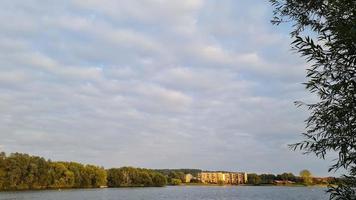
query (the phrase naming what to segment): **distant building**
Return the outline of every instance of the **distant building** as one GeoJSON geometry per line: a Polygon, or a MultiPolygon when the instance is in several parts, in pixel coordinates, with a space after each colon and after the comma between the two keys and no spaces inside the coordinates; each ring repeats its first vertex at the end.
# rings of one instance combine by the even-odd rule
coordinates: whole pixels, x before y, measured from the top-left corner
{"type": "Polygon", "coordinates": [[[220,184],[233,184],[231,185],[243,184],[247,183],[247,173],[243,172],[202,172],[198,174],[198,180],[203,183],[220,184]]]}
{"type": "Polygon", "coordinates": [[[191,181],[194,177],[190,174],[186,174],[185,177],[185,183],[190,183],[191,181]]]}

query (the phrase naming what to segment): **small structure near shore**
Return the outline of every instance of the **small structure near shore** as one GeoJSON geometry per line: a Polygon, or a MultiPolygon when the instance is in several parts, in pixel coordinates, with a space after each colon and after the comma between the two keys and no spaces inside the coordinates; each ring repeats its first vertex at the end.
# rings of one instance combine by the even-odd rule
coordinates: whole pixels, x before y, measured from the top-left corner
{"type": "Polygon", "coordinates": [[[185,183],[190,183],[193,178],[194,178],[192,174],[186,174],[185,177],[185,183]]]}

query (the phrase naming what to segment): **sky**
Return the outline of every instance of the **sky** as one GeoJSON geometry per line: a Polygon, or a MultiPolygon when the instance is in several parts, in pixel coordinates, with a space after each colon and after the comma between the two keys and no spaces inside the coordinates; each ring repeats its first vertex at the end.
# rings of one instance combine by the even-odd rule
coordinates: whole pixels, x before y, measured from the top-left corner
{"type": "Polygon", "coordinates": [[[305,131],[304,121],[308,115],[306,109],[296,107],[293,101],[300,100],[308,102],[316,99],[304,89],[306,63],[290,47],[289,25],[273,26],[270,22],[273,10],[268,1],[256,0],[74,0],[49,1],[31,0],[3,0],[0,5],[0,151],[11,152],[22,152],[57,160],[73,161],[111,167],[131,166],[151,168],[198,168],[206,170],[223,170],[268,173],[292,172],[296,174],[303,169],[309,169],[314,175],[325,176],[331,161],[317,160],[313,155],[303,155],[300,151],[292,152],[287,145],[302,140],[301,133],[305,131]]]}

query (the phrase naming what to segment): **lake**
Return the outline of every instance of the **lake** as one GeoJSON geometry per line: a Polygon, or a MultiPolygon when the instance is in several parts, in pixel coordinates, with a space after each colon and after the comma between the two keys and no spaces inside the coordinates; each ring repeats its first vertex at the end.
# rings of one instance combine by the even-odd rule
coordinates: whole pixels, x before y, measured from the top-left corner
{"type": "Polygon", "coordinates": [[[54,190],[40,191],[4,192],[0,192],[0,200],[328,200],[328,195],[324,193],[326,188],[310,187],[298,187],[256,186],[183,186],[167,186],[169,187],[155,188],[125,188],[93,189],[64,190],[58,191],[54,190]]]}

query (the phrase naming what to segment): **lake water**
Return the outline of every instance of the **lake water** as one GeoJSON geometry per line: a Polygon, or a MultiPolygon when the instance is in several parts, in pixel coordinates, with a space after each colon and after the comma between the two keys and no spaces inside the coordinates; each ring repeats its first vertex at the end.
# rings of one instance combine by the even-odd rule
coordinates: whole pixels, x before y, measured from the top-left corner
{"type": "Polygon", "coordinates": [[[238,187],[232,186],[167,186],[169,187],[157,188],[140,188],[96,189],[87,189],[52,191],[34,191],[12,192],[0,192],[0,200],[327,200],[328,196],[325,192],[325,188],[301,187],[288,187],[264,186],[260,187],[254,186],[242,186],[238,187]]]}

